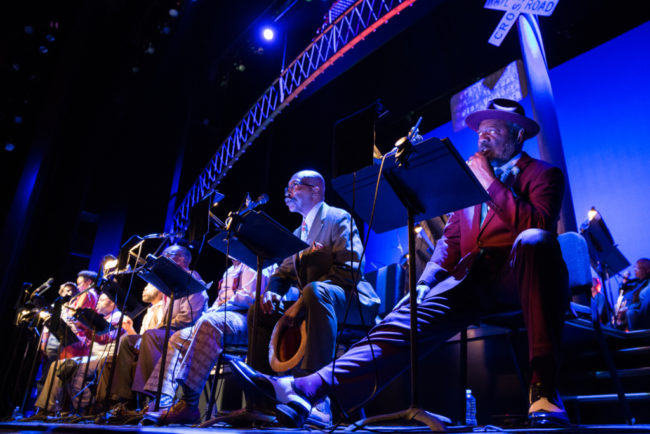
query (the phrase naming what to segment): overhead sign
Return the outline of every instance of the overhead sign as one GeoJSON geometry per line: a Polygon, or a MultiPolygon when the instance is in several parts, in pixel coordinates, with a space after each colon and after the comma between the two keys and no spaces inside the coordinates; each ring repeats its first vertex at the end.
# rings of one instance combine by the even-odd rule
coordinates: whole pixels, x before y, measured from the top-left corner
{"type": "Polygon", "coordinates": [[[469,114],[486,108],[489,101],[495,98],[504,98],[519,101],[525,97],[528,93],[523,62],[521,60],[517,60],[502,68],[452,96],[450,101],[452,120],[452,124],[454,131],[458,131],[466,127],[465,119],[469,114]]]}
{"type": "Polygon", "coordinates": [[[492,34],[488,42],[493,45],[500,46],[503,40],[516,21],[520,14],[524,13],[529,14],[546,16],[550,16],[559,2],[559,0],[487,0],[483,8],[504,11],[505,13],[501,20],[492,34]]]}

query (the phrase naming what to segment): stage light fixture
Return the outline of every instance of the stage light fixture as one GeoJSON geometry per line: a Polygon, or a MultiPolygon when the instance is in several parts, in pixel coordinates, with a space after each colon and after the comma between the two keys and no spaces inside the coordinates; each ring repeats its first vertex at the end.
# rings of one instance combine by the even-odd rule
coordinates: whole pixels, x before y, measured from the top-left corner
{"type": "Polygon", "coordinates": [[[598,211],[594,208],[596,207],[592,207],[588,212],[588,221],[592,221],[598,214],[598,211]]]}
{"type": "Polygon", "coordinates": [[[271,41],[275,38],[275,34],[274,30],[270,27],[266,26],[268,27],[264,27],[262,31],[262,35],[263,39],[270,42],[271,41]]]}
{"type": "Polygon", "coordinates": [[[617,246],[600,212],[593,207],[587,213],[588,219],[581,224],[580,228],[580,232],[587,242],[592,265],[599,275],[604,283],[613,275],[628,267],[630,263],[620,251],[617,246]]]}
{"type": "Polygon", "coordinates": [[[105,273],[108,272],[117,267],[118,263],[118,259],[117,258],[115,259],[110,259],[106,261],[103,267],[105,273]]]}

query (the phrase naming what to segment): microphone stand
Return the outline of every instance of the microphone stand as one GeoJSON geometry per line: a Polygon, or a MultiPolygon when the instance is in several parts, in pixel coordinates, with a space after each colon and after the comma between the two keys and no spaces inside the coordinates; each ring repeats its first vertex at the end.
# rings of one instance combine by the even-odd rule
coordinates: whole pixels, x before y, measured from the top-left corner
{"type": "MultiPolygon", "coordinates": [[[[138,271],[137,267],[131,274],[128,289],[120,310],[120,314],[118,322],[116,326],[117,334],[113,350],[109,371],[109,375],[107,383],[106,393],[103,404],[103,411],[104,413],[108,412],[110,404],[111,391],[115,375],[117,356],[118,358],[119,342],[121,338],[121,333],[125,313],[126,305],[132,286],[134,277],[138,271]]],[[[139,262],[141,253],[141,249],[139,249],[136,264],[139,262]]],[[[115,300],[115,304],[118,305],[118,300],[115,300]]],[[[117,299],[117,290],[115,299],[117,299]]],[[[106,417],[109,416],[105,414],[106,417]]]]}

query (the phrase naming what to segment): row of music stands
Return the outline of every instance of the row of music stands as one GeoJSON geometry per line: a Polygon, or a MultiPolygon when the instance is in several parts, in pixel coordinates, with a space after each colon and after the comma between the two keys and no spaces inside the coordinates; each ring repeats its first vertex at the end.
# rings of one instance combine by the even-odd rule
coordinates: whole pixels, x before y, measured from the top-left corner
{"type": "MultiPolygon", "coordinates": [[[[449,140],[430,139],[415,146],[409,160],[400,162],[386,159],[380,179],[373,228],[378,233],[408,225],[410,307],[412,324],[417,324],[417,301],[415,267],[415,221],[431,218],[486,201],[489,197],[449,140]]],[[[259,304],[263,269],[306,248],[306,244],[263,212],[249,211],[242,215],[234,214],[228,226],[220,229],[217,235],[208,241],[211,246],[257,270],[256,305],[255,313],[259,312],[259,304]]],[[[208,288],[168,258],[149,255],[143,264],[136,264],[135,270],[141,278],[155,286],[170,298],[155,410],[159,407],[174,299],[188,296],[208,288]]],[[[358,216],[368,223],[373,210],[374,192],[380,169],[374,164],[351,174],[340,176],[332,181],[333,188],[358,216]]],[[[411,401],[408,409],[395,413],[373,417],[357,423],[363,425],[391,419],[414,419],[427,425],[433,430],[443,429],[440,417],[418,408],[417,378],[418,374],[417,327],[411,327],[410,337],[411,377],[411,401]]],[[[112,371],[108,389],[110,392],[112,376],[112,371]]],[[[252,323],[257,324],[257,314],[252,323]]],[[[114,302],[120,298],[116,294],[114,302]]]]}

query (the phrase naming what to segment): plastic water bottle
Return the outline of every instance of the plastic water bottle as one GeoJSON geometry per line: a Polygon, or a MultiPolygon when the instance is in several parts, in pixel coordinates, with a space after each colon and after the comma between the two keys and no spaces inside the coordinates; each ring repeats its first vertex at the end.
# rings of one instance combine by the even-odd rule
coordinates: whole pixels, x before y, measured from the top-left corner
{"type": "Polygon", "coordinates": [[[18,420],[22,419],[22,415],[20,411],[20,407],[18,405],[13,411],[11,416],[11,420],[18,420]]]}
{"type": "Polygon", "coordinates": [[[477,426],[476,411],[476,400],[472,393],[471,389],[466,389],[466,407],[465,424],[468,426],[477,426]]]}

